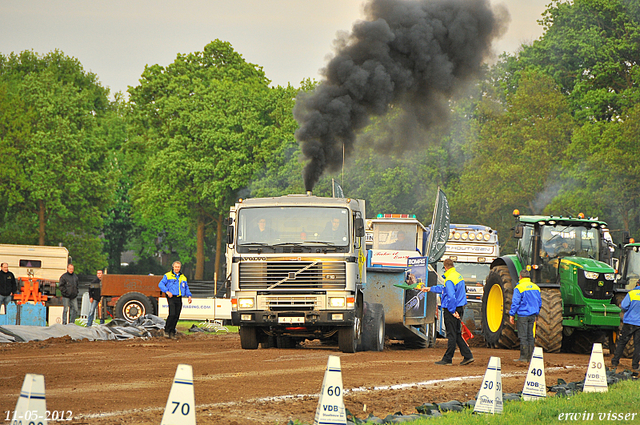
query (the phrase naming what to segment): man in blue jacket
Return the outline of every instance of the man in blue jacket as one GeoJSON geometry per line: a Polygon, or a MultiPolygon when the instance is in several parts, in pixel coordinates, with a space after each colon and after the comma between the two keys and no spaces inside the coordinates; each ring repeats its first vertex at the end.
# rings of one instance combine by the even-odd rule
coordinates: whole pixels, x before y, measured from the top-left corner
{"type": "Polygon", "coordinates": [[[634,340],[634,352],[632,360],[632,368],[635,376],[640,372],[640,283],[633,290],[629,291],[621,303],[620,307],[624,313],[623,318],[623,324],[615,350],[614,356],[611,362],[613,368],[617,368],[625,347],[632,336],[634,340]]]}
{"type": "Polygon", "coordinates": [[[423,288],[421,289],[426,292],[432,292],[441,294],[441,303],[448,342],[447,349],[442,359],[434,363],[441,365],[452,365],[452,361],[457,345],[463,358],[461,365],[465,365],[474,362],[473,355],[468,345],[462,336],[461,319],[464,314],[464,306],[467,304],[465,283],[461,275],[455,269],[452,259],[445,259],[443,264],[445,270],[444,279],[446,284],[423,288]]]}
{"type": "Polygon", "coordinates": [[[189,304],[192,304],[192,295],[188,286],[186,276],[180,272],[181,268],[181,261],[175,261],[172,266],[173,270],[165,274],[159,284],[160,290],[166,294],[169,311],[165,326],[165,337],[170,338],[175,338],[176,332],[176,326],[179,319],[182,307],[182,297],[187,295],[189,304]]]}
{"type": "Polygon", "coordinates": [[[520,357],[513,361],[529,361],[533,353],[535,345],[535,341],[533,329],[541,308],[541,297],[540,288],[530,280],[530,272],[523,268],[520,273],[520,280],[513,293],[511,308],[509,313],[510,317],[510,323],[515,324],[514,316],[518,314],[517,327],[518,334],[520,341],[520,357]]]}

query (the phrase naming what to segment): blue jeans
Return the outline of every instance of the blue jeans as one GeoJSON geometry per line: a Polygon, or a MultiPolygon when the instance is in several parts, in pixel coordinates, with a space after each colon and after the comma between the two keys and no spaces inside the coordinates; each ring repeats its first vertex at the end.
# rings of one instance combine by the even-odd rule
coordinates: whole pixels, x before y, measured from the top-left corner
{"type": "Polygon", "coordinates": [[[4,305],[5,307],[4,312],[7,313],[8,304],[12,301],[12,296],[11,294],[7,296],[0,295],[0,305],[4,305]]]}
{"type": "Polygon", "coordinates": [[[78,303],[77,298],[69,298],[63,297],[63,313],[62,324],[65,325],[67,324],[67,312],[69,312],[69,318],[68,322],[71,324],[75,324],[75,321],[78,316],[78,303]]]}
{"type": "MultiPolygon", "coordinates": [[[[90,306],[89,311],[87,322],[87,327],[91,327],[94,319],[96,310],[99,304],[99,300],[94,299],[90,306]]],[[[101,319],[100,318],[100,323],[103,324],[105,320],[101,319]]]]}

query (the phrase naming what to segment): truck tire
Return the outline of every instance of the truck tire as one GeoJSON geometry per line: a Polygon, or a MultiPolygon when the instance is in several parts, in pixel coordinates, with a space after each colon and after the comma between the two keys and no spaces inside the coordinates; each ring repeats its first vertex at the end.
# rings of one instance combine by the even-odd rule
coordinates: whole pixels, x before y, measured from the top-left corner
{"type": "Polygon", "coordinates": [[[147,296],[138,292],[128,292],[121,296],[118,300],[115,307],[115,314],[116,318],[124,319],[128,322],[132,322],[141,317],[148,314],[154,314],[153,304],[147,296]]]}
{"type": "Polygon", "coordinates": [[[360,325],[360,320],[356,317],[352,326],[345,327],[341,327],[338,332],[338,345],[340,350],[344,353],[356,353],[359,341],[358,334],[358,329],[360,325]]]}
{"type": "Polygon", "coordinates": [[[427,324],[427,336],[428,334],[427,348],[434,348],[435,346],[437,334],[436,326],[437,328],[436,322],[435,322],[431,324],[427,324]]]}
{"type": "Polygon", "coordinates": [[[365,303],[365,309],[362,327],[363,327],[361,342],[359,346],[359,351],[383,351],[385,338],[385,318],[383,305],[378,303],[365,303]]]}
{"type": "Polygon", "coordinates": [[[263,334],[261,339],[260,342],[260,348],[265,349],[271,348],[275,348],[277,346],[276,341],[276,337],[271,335],[263,334]]]}
{"type": "Polygon", "coordinates": [[[494,348],[500,348],[515,349],[519,348],[519,340],[516,333],[514,325],[509,322],[509,313],[514,287],[507,266],[497,266],[492,269],[487,278],[483,293],[481,314],[482,320],[482,332],[485,340],[488,346],[494,348]]]}
{"type": "Polygon", "coordinates": [[[536,337],[535,335],[536,345],[542,347],[545,352],[552,353],[559,353],[562,346],[563,332],[563,327],[562,323],[563,317],[563,306],[561,294],[559,289],[553,289],[541,288],[542,305],[535,328],[536,337]]]}
{"type": "MultiPolygon", "coordinates": [[[[620,312],[620,323],[619,328],[617,332],[612,332],[609,341],[609,350],[612,356],[614,354],[618,338],[623,325],[623,320],[624,312],[620,312]]],[[[634,337],[629,340],[625,347],[623,351],[623,358],[632,358],[634,353],[634,342],[635,334],[634,337]]],[[[616,293],[612,301],[612,303],[619,307],[622,302],[626,296],[626,293],[616,293]]]]}
{"type": "MultiPolygon", "coordinates": [[[[404,344],[406,349],[422,349],[427,348],[428,344],[428,340],[422,338],[416,335],[409,338],[404,338],[404,344]]],[[[428,330],[427,325],[421,326],[421,331],[426,334],[428,330]]]]}
{"type": "Polygon", "coordinates": [[[294,339],[292,337],[288,336],[277,336],[276,339],[276,344],[277,348],[284,349],[289,349],[294,348],[296,347],[296,343],[294,339]]]}
{"type": "Polygon", "coordinates": [[[240,326],[239,331],[240,338],[241,342],[241,349],[257,349],[258,347],[257,331],[255,327],[251,326],[240,326]]]}

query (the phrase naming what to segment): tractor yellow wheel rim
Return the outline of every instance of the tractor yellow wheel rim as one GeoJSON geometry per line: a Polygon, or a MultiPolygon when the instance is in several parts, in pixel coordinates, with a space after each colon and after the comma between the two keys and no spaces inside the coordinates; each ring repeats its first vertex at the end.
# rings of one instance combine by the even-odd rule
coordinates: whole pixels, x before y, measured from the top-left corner
{"type": "Polygon", "coordinates": [[[497,332],[502,324],[503,316],[503,310],[504,300],[502,288],[499,284],[496,284],[491,287],[487,300],[486,311],[486,317],[488,326],[491,332],[497,332]]]}

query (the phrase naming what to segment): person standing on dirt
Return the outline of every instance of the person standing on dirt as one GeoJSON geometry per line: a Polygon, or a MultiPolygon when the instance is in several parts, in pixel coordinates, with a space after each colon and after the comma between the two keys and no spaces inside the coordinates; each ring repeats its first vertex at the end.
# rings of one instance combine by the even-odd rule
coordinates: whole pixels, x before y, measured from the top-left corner
{"type": "Polygon", "coordinates": [[[181,265],[180,261],[175,261],[172,265],[173,270],[165,274],[159,284],[160,290],[166,294],[169,311],[165,326],[165,337],[170,338],[175,338],[176,334],[176,326],[179,319],[182,308],[182,297],[187,295],[189,304],[192,304],[192,295],[188,285],[186,276],[181,273],[181,265]]]}
{"type": "Polygon", "coordinates": [[[78,294],[78,277],[74,272],[74,264],[68,264],[66,273],[61,276],[59,282],[59,287],[63,300],[63,315],[62,324],[65,325],[68,323],[74,324],[78,314],[78,302],[77,298],[78,294]],[[69,313],[69,317],[67,322],[67,313],[69,313]]]}
{"type": "Polygon", "coordinates": [[[632,361],[632,367],[634,375],[637,376],[640,372],[640,282],[634,289],[628,292],[620,305],[620,307],[624,313],[623,318],[623,325],[619,337],[611,364],[614,369],[619,365],[619,361],[629,340],[633,337],[634,341],[634,351],[632,361]]]}
{"type": "MultiPolygon", "coordinates": [[[[87,327],[91,327],[92,325],[95,314],[101,298],[101,280],[103,276],[103,270],[97,270],[96,274],[98,275],[93,279],[90,285],[89,293],[90,305],[88,317],[87,322],[87,327]]],[[[101,318],[99,323],[103,324],[105,320],[101,318]]]]}
{"type": "Polygon", "coordinates": [[[12,295],[17,292],[17,285],[15,277],[13,273],[8,270],[8,263],[4,262],[0,265],[0,305],[4,305],[5,315],[7,312],[8,305],[12,300],[12,295]]]}
{"type": "Polygon", "coordinates": [[[518,334],[520,341],[520,357],[513,361],[522,362],[531,360],[535,345],[535,339],[533,329],[542,305],[540,288],[530,280],[530,272],[524,268],[520,273],[520,279],[518,284],[515,288],[513,294],[509,320],[512,325],[515,324],[514,316],[518,314],[517,327],[518,334]]]}
{"type": "Polygon", "coordinates": [[[427,292],[441,293],[441,302],[446,330],[446,334],[448,341],[447,349],[442,359],[434,364],[443,365],[452,365],[452,361],[457,345],[463,358],[461,365],[471,364],[474,360],[473,355],[468,345],[462,336],[461,320],[464,314],[464,307],[467,303],[466,296],[466,288],[465,283],[461,275],[455,269],[452,259],[444,259],[443,265],[445,270],[444,279],[446,284],[422,288],[421,290],[427,292]]]}

